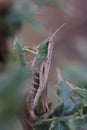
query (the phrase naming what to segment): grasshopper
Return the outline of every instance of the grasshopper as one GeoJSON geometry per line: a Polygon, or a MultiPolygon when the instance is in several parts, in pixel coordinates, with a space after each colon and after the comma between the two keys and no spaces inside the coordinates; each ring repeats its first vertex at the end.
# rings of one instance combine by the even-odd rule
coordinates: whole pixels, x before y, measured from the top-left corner
{"type": "MultiPolygon", "coordinates": [[[[48,78],[49,71],[50,69],[52,54],[54,44],[53,39],[56,34],[65,24],[64,24],[58,28],[52,35],[52,36],[47,38],[47,39],[40,43],[37,49],[36,56],[33,61],[32,64],[32,69],[34,70],[33,81],[31,91],[28,102],[28,110],[31,117],[31,118],[35,120],[36,118],[36,116],[34,112],[35,108],[38,103],[40,97],[41,97],[44,111],[47,112],[48,112],[49,108],[48,107],[48,103],[47,98],[45,92],[47,82],[48,78]]],[[[34,49],[30,49],[30,53],[31,51],[32,50],[34,49]]]]}

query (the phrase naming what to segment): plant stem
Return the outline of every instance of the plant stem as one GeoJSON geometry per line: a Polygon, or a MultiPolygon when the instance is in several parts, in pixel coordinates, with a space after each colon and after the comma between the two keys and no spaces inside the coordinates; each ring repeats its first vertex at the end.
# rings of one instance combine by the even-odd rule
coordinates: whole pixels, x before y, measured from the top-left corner
{"type": "MultiPolygon", "coordinates": [[[[56,119],[56,120],[63,121],[67,121],[79,115],[79,113],[76,113],[76,114],[68,116],[55,117],[51,119],[45,119],[41,121],[35,123],[33,127],[35,128],[36,127],[40,127],[52,122],[52,121],[56,119]]],[[[84,115],[81,117],[86,118],[87,116],[87,115],[84,115]]]]}

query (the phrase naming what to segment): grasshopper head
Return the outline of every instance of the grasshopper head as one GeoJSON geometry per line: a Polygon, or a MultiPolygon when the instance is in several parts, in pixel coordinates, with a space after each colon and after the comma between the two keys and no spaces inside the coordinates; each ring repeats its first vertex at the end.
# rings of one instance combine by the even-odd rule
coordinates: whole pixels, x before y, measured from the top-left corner
{"type": "Polygon", "coordinates": [[[38,50],[41,54],[45,54],[47,52],[48,48],[48,41],[44,41],[40,43],[38,50]]]}
{"type": "Polygon", "coordinates": [[[49,48],[50,48],[52,41],[57,32],[65,25],[65,23],[57,29],[52,35],[53,36],[49,37],[45,40],[39,44],[38,51],[37,59],[42,62],[43,61],[47,58],[49,48]],[[50,44],[50,45],[49,46],[49,44],[50,44]]]}
{"type": "Polygon", "coordinates": [[[42,42],[39,44],[38,50],[37,59],[42,62],[43,61],[46,59],[48,52],[48,41],[46,40],[42,42]]]}

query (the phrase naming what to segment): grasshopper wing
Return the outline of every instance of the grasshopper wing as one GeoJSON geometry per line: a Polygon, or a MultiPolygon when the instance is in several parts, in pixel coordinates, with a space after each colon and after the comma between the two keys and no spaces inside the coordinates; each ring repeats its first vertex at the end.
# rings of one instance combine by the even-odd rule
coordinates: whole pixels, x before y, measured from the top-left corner
{"type": "MultiPolygon", "coordinates": [[[[52,40],[51,40],[48,47],[48,53],[47,58],[44,62],[43,60],[40,70],[40,84],[39,88],[35,97],[34,104],[34,108],[36,106],[40,97],[40,96],[45,97],[43,94],[46,87],[47,82],[48,78],[49,70],[50,70],[51,60],[52,55],[53,47],[54,44],[52,40]]],[[[47,101],[44,99],[43,98],[44,102],[43,100],[44,104],[45,102],[44,107],[46,106],[46,107],[45,111],[47,108],[47,101]]]]}

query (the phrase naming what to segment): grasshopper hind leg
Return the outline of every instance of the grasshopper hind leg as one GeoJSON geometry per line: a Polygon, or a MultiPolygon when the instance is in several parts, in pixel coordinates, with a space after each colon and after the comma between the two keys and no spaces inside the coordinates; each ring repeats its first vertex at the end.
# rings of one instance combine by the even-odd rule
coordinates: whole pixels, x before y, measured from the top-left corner
{"type": "Polygon", "coordinates": [[[42,97],[41,95],[43,107],[45,113],[49,112],[48,102],[47,97],[47,96],[45,89],[42,93],[42,97]]]}

